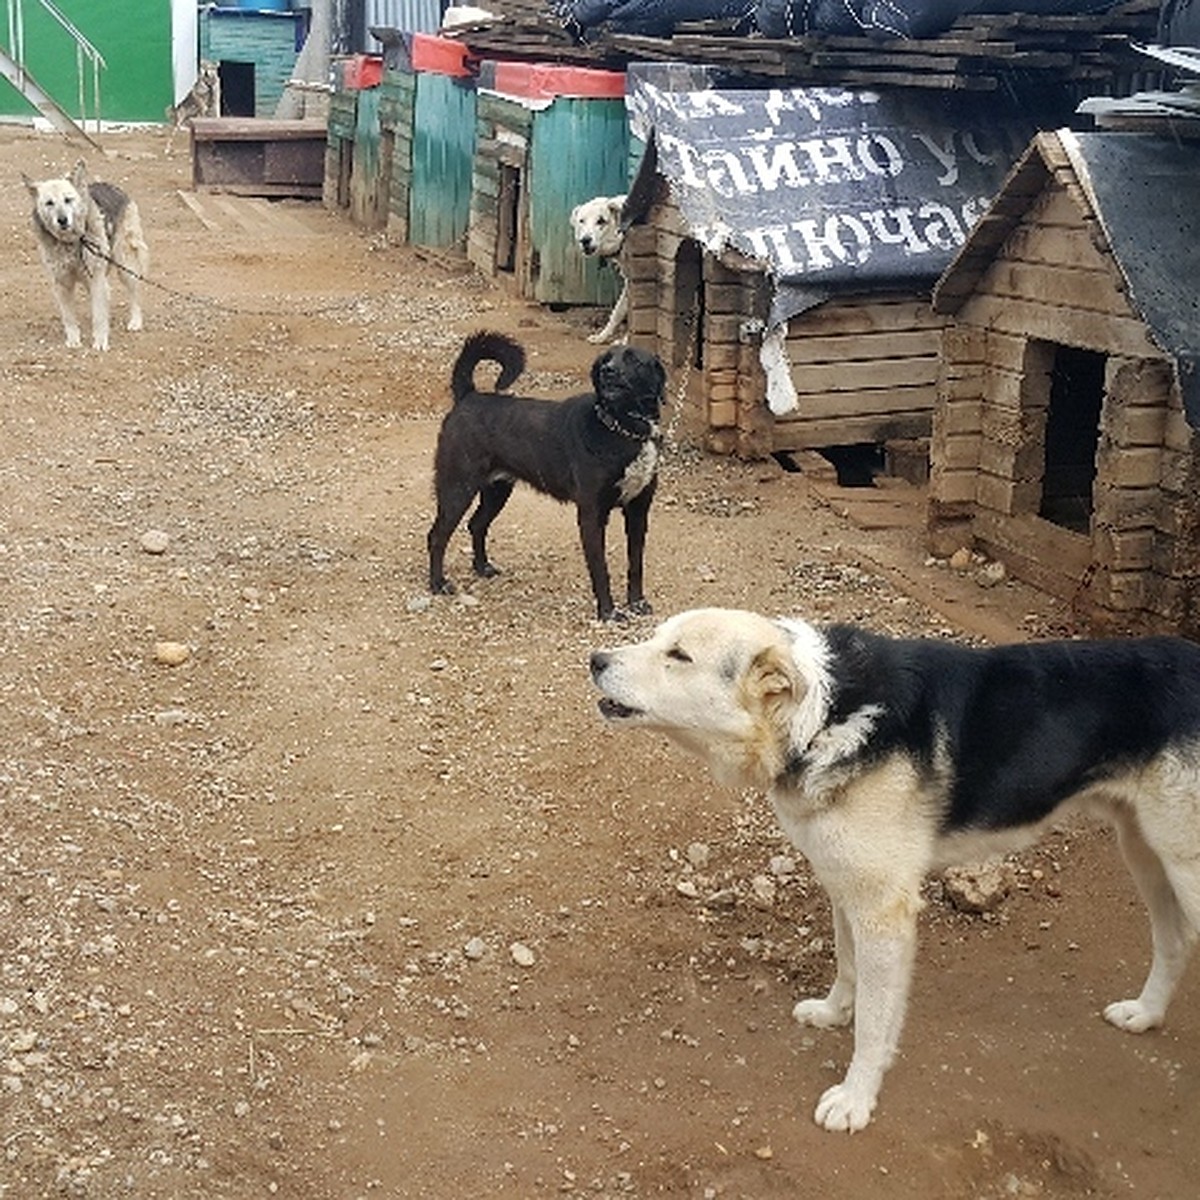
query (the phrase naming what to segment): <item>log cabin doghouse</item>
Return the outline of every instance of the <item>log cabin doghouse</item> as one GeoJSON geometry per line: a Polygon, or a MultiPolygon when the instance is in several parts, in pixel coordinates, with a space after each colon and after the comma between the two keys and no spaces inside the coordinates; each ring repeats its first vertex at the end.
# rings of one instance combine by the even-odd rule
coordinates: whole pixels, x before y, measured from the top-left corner
{"type": "Polygon", "coordinates": [[[631,194],[633,224],[626,247],[630,284],[630,336],[677,368],[688,365],[688,404],[699,404],[708,449],[750,457],[854,445],[877,447],[920,439],[923,464],[936,393],[942,319],[930,306],[932,286],[1028,141],[1030,123],[1001,107],[914,91],[869,92],[822,88],[748,88],[701,66],[638,64],[629,67],[628,99],[633,135],[648,147],[631,194]],[[645,184],[652,171],[659,186],[645,184]]]}
{"type": "Polygon", "coordinates": [[[569,216],[574,206],[595,196],[625,193],[628,183],[629,134],[624,99],[625,73],[581,67],[486,61],[480,65],[477,131],[467,257],[487,275],[512,280],[520,296],[548,304],[612,304],[620,288],[613,271],[595,259],[581,254],[573,239],[569,216]]]}
{"type": "Polygon", "coordinates": [[[1077,133],[1063,131],[1038,134],[936,287],[933,305],[951,324],[946,331],[931,454],[929,526],[931,550],[944,554],[966,544],[1003,561],[1011,573],[1071,601],[1080,622],[1099,631],[1173,630],[1200,637],[1200,408],[1200,292],[1200,144],[1138,133],[1077,133]]]}

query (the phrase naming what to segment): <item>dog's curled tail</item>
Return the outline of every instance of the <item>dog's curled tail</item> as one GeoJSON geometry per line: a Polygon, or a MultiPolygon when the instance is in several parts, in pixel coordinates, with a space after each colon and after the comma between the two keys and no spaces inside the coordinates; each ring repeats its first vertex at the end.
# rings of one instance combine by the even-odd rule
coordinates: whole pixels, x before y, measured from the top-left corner
{"type": "Polygon", "coordinates": [[[469,392],[475,390],[474,373],[477,366],[481,361],[491,361],[499,364],[500,372],[495,384],[495,390],[499,391],[511,386],[524,370],[526,360],[523,346],[503,333],[485,331],[473,334],[466,340],[452,370],[451,385],[452,396],[455,404],[469,392]]]}

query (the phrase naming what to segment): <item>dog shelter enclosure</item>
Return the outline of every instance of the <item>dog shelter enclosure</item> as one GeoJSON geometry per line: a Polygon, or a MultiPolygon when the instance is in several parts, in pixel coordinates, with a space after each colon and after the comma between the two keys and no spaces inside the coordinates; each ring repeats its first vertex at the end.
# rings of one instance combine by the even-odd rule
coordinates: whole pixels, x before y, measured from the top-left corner
{"type": "Polygon", "coordinates": [[[347,209],[352,220],[371,229],[386,229],[390,239],[430,247],[449,247],[463,243],[468,224],[475,131],[476,89],[465,46],[433,35],[376,29],[385,46],[383,60],[368,58],[347,62],[331,99],[324,196],[327,207],[347,209]]]}
{"type": "Polygon", "coordinates": [[[606,304],[614,302],[620,286],[612,271],[594,259],[581,255],[571,233],[570,214],[576,204],[598,195],[623,193],[627,188],[629,131],[624,98],[625,80],[623,72],[512,61],[480,63],[478,115],[467,255],[485,274],[512,281],[519,295],[548,304],[606,304]]]}
{"type": "Polygon", "coordinates": [[[1195,282],[1200,273],[1200,145],[1139,133],[1059,133],[1039,133],[935,289],[934,305],[952,323],[947,330],[931,452],[929,537],[936,554],[969,544],[1003,561],[1012,573],[1072,601],[1082,619],[1102,630],[1170,629],[1200,635],[1200,411],[1200,304],[1195,282]]]}
{"type": "Polygon", "coordinates": [[[942,323],[928,301],[933,285],[1027,141],[1030,125],[992,100],[986,106],[916,91],[746,87],[703,67],[631,66],[629,100],[634,131],[649,147],[633,194],[652,196],[643,220],[631,228],[627,245],[631,337],[656,349],[673,367],[689,366],[709,449],[749,457],[862,443],[890,445],[929,438],[936,395],[942,323]],[[652,170],[658,186],[648,188],[643,177],[652,170]]]}

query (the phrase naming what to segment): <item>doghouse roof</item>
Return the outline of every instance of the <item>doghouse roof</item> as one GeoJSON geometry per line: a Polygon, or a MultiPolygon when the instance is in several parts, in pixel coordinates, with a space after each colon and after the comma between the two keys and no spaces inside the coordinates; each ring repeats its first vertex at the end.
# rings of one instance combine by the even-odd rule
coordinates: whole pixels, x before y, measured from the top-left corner
{"type": "Polygon", "coordinates": [[[776,283],[772,321],[782,321],[840,292],[930,290],[1026,145],[1034,124],[996,101],[910,90],[867,91],[842,88],[752,88],[723,80],[720,70],[683,64],[634,64],[629,68],[627,98],[633,132],[655,148],[651,166],[664,176],[694,237],[713,253],[729,247],[761,263],[776,283]]]}
{"type": "Polygon", "coordinates": [[[1077,133],[1065,130],[1037,135],[1009,175],[987,213],[978,222],[935,288],[933,305],[938,313],[955,314],[970,296],[1007,239],[1049,183],[1057,167],[1066,169],[1075,187],[1067,190],[1096,217],[1111,255],[1122,276],[1131,307],[1145,323],[1155,344],[1175,358],[1187,418],[1194,428],[1200,428],[1200,297],[1195,284],[1200,272],[1200,145],[1132,132],[1077,133]]]}

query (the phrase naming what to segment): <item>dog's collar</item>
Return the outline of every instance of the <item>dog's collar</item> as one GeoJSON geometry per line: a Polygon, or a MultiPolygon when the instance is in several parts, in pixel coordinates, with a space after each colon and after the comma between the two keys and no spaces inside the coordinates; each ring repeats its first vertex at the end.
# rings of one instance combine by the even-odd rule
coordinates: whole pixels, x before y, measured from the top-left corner
{"type": "Polygon", "coordinates": [[[656,424],[643,416],[638,419],[645,421],[647,428],[645,432],[638,432],[630,429],[623,425],[618,418],[606,409],[598,400],[593,406],[596,416],[605,427],[612,432],[629,439],[644,442],[649,440],[655,436],[657,432],[656,424]]]}

